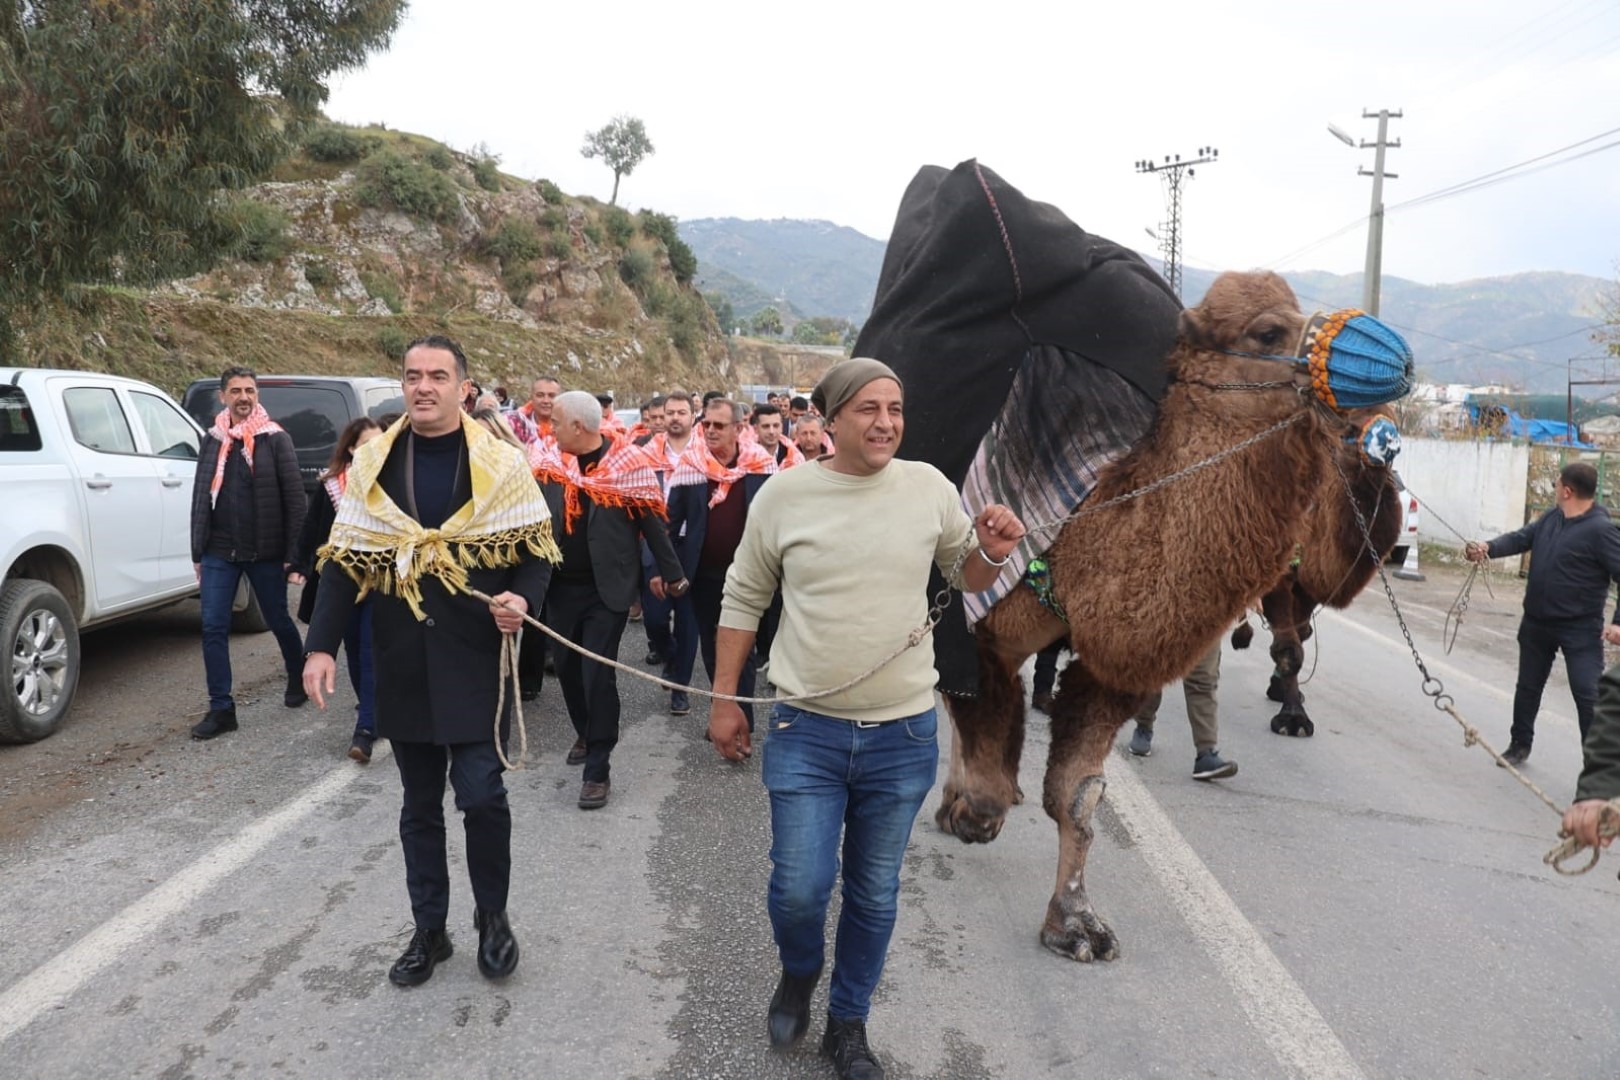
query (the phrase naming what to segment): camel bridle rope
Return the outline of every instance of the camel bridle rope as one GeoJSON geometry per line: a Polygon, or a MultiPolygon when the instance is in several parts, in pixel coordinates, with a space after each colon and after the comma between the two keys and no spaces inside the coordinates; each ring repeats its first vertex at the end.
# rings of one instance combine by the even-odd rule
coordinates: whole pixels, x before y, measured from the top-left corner
{"type": "MultiPolygon", "coordinates": [[[[906,641],[867,670],[833,688],[795,695],[771,696],[751,696],[724,694],[708,689],[678,683],[599,654],[576,643],[524,611],[522,621],[567,648],[591,660],[667,689],[742,704],[776,704],[820,699],[849,689],[867,680],[909,650],[921,644],[931,634],[949,606],[951,590],[948,585],[936,593],[924,621],[908,633],[906,641]]],[[[1303,410],[1206,459],[1138,488],[1092,506],[1083,505],[1067,517],[1036,528],[1060,524],[1139,498],[1206,469],[1281,432],[1307,416],[1303,410]]],[[[495,745],[503,766],[510,770],[521,769],[527,750],[527,736],[520,695],[511,698],[513,724],[518,735],[519,751],[516,760],[508,760],[500,734],[502,716],[507,705],[507,685],[520,686],[516,632],[504,633],[498,667],[500,686],[493,724],[495,745]]],[[[494,607],[505,607],[488,594],[468,586],[463,593],[494,607]]],[[[954,563],[950,577],[958,576],[970,550],[965,547],[954,563]]],[[[1026,535],[1036,529],[1026,526],[1026,535]]]]}
{"type": "MultiPolygon", "coordinates": [[[[1417,669],[1422,677],[1421,692],[1431,698],[1435,708],[1450,715],[1462,729],[1464,747],[1478,745],[1562,820],[1564,810],[1545,791],[1504,758],[1457,709],[1455,701],[1445,690],[1442,681],[1428,670],[1404,618],[1380,558],[1378,568],[1379,579],[1417,669]]],[[[1596,865],[1601,855],[1601,846],[1592,847],[1589,861],[1583,866],[1568,868],[1565,863],[1588,847],[1560,830],[1561,842],[1545,854],[1542,861],[1563,876],[1576,876],[1586,873],[1596,865]]],[[[1612,799],[1601,811],[1598,836],[1605,838],[1620,836],[1620,799],[1612,799]]],[[[1370,526],[1359,505],[1350,496],[1350,504],[1362,533],[1367,551],[1377,554],[1370,535],[1370,526]]],[[[1349,480],[1336,457],[1333,462],[1349,497],[1351,492],[1349,480]]],[[[1461,598],[1462,606],[1466,611],[1466,589],[1474,581],[1471,575],[1461,598]]]]}

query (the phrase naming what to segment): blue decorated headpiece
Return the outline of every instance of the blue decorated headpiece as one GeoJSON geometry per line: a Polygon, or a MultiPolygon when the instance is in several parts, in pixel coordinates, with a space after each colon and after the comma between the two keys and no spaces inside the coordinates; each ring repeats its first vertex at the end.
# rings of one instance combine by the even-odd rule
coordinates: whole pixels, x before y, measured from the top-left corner
{"type": "Polygon", "coordinates": [[[1379,320],[1356,309],[1346,309],[1329,314],[1317,313],[1307,322],[1299,352],[1308,365],[1313,393],[1328,405],[1340,410],[1369,407],[1399,399],[1411,391],[1414,367],[1411,349],[1399,333],[1379,320]]]}
{"type": "Polygon", "coordinates": [[[1392,466],[1401,449],[1401,437],[1397,425],[1389,418],[1381,415],[1370,418],[1363,426],[1356,440],[1363,464],[1388,468],[1392,466]]]}

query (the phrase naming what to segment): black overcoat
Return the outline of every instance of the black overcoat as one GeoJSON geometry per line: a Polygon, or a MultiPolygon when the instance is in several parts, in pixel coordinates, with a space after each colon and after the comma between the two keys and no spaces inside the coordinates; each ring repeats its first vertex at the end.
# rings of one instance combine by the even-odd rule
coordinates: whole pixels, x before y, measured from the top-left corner
{"type": "MultiPolygon", "coordinates": [[[[499,661],[502,636],[486,604],[463,594],[452,594],[437,579],[429,577],[422,582],[423,620],[417,620],[403,599],[373,592],[372,623],[373,664],[376,675],[376,718],[378,734],[389,739],[446,745],[491,739],[500,686],[499,661]]],[[[336,562],[327,562],[321,573],[321,581],[305,649],[335,656],[360,589],[336,562]]],[[[518,564],[510,568],[468,570],[468,585],[493,597],[507,590],[524,597],[532,614],[539,615],[553,566],[524,550],[518,564]]],[[[399,439],[378,480],[397,506],[406,507],[403,482],[406,439],[399,439]]],[[[461,477],[450,504],[458,508],[472,497],[470,477],[461,477]]],[[[516,699],[516,688],[507,682],[507,702],[516,699]]]]}
{"type": "MultiPolygon", "coordinates": [[[[576,527],[588,528],[587,543],[597,590],[605,606],[613,612],[625,612],[639,599],[642,568],[639,541],[644,538],[659,572],[667,585],[686,577],[669,538],[664,522],[654,511],[644,508],[598,506],[593,501],[576,527]]],[[[553,529],[559,532],[564,528],[565,487],[559,482],[541,482],[540,487],[553,516],[553,529]]]]}

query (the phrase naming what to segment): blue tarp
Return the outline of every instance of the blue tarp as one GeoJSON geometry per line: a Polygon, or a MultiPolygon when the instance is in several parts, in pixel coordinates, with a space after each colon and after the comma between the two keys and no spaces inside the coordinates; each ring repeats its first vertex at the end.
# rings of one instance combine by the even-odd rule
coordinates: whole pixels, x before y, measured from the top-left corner
{"type": "Polygon", "coordinates": [[[1534,444],[1558,444],[1583,449],[1596,449],[1594,445],[1578,440],[1578,430],[1565,422],[1525,418],[1513,410],[1499,405],[1465,402],[1473,422],[1480,426],[1499,428],[1501,434],[1514,438],[1525,439],[1534,444]]]}

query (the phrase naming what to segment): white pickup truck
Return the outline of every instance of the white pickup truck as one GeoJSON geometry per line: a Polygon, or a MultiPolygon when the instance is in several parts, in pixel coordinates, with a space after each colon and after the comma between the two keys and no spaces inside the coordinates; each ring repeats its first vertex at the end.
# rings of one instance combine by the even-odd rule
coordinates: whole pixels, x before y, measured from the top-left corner
{"type": "MultiPolygon", "coordinates": [[[[191,496],[202,431],[165,392],[135,379],[76,371],[0,368],[0,647],[0,742],[32,742],[54,733],[69,710],[80,674],[79,631],[193,596],[199,591],[190,555],[191,496]]],[[[237,596],[236,629],[263,629],[262,617],[245,588],[237,596]]]]}

